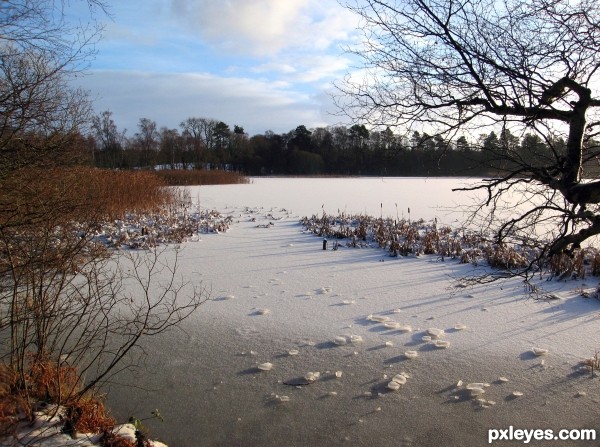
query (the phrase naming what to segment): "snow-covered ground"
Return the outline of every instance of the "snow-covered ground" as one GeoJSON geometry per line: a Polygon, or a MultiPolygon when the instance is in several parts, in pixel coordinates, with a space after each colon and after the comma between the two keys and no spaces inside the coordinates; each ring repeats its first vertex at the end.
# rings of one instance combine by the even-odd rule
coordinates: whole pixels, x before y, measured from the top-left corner
{"type": "MultiPolygon", "coordinates": [[[[101,440],[103,434],[83,433],[78,433],[74,436],[63,433],[64,419],[54,409],[46,412],[39,411],[34,413],[34,423],[22,423],[17,427],[15,436],[2,439],[0,445],[9,447],[22,446],[49,447],[96,447],[102,445],[101,440]]],[[[133,424],[120,424],[113,429],[113,433],[123,439],[132,443],[136,443],[136,429],[133,424]]],[[[164,444],[157,441],[147,440],[147,447],[168,447],[164,444]]]]}
{"type": "MultiPolygon", "coordinates": [[[[300,217],[324,211],[407,217],[409,207],[413,218],[439,219],[451,224],[459,215],[446,212],[464,198],[449,190],[465,181],[453,179],[255,179],[252,184],[196,187],[191,195],[205,209],[217,209],[233,220],[227,233],[201,235],[198,241],[183,244],[179,265],[186,280],[209,287],[212,298],[178,331],[146,341],[148,356],[137,372],[120,379],[136,387],[112,387],[107,404],[121,421],[132,415],[142,418],[158,407],[166,422],[147,422],[152,436],[175,446],[480,446],[486,444],[489,428],[598,428],[600,381],[581,369],[579,363],[600,348],[600,300],[580,297],[581,288],[595,289],[599,280],[556,282],[539,281],[539,285],[559,298],[549,301],[532,299],[518,279],[467,288],[461,280],[476,267],[430,256],[392,258],[378,248],[322,250],[322,240],[301,230],[300,217]],[[409,378],[395,392],[388,385],[400,372],[409,378]],[[465,385],[472,383],[485,392],[474,399],[465,385]],[[449,345],[435,347],[436,328],[445,332],[439,337],[449,345]]],[[[523,445],[504,441],[500,445],[523,445]]]]}

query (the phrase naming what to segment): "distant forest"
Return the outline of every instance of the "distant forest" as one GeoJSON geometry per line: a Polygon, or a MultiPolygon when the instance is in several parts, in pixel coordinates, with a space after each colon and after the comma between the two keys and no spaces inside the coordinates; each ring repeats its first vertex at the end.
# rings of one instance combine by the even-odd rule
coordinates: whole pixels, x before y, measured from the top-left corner
{"type": "Polygon", "coordinates": [[[93,118],[92,134],[84,139],[87,153],[95,166],[106,168],[148,168],[159,166],[169,169],[223,169],[241,172],[250,175],[362,175],[385,176],[476,176],[491,175],[510,167],[502,165],[502,151],[511,151],[531,159],[533,164],[562,151],[565,141],[551,141],[552,147],[533,133],[518,138],[507,130],[471,137],[461,136],[449,142],[440,137],[417,132],[407,135],[397,135],[389,128],[382,131],[371,131],[363,125],[337,126],[309,129],[302,124],[287,133],[279,134],[270,131],[250,137],[241,126],[235,125],[232,130],[225,122],[203,118],[189,118],[181,122],[179,129],[159,128],[155,122],[146,118],[139,119],[137,132],[131,137],[126,137],[124,131],[119,131],[109,110],[93,118]]]}

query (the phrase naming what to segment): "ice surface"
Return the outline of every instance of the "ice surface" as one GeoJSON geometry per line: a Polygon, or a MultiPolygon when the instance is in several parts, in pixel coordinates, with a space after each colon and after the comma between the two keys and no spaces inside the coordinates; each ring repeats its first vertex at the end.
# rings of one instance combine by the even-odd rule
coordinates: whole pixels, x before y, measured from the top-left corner
{"type": "Polygon", "coordinates": [[[159,408],[167,422],[160,424],[148,422],[153,434],[173,445],[224,445],[269,446],[289,445],[448,446],[480,446],[487,442],[487,428],[543,424],[543,428],[591,427],[597,412],[591,396],[600,397],[596,380],[589,380],[589,374],[574,373],[574,366],[598,350],[598,301],[581,298],[575,289],[586,286],[583,282],[540,282],[540,286],[563,297],[557,302],[528,300],[518,279],[464,288],[455,287],[463,277],[474,273],[475,266],[429,256],[392,258],[379,248],[322,250],[322,239],[303,232],[297,220],[304,215],[341,212],[404,217],[431,219],[452,223],[460,217],[455,204],[465,198],[449,190],[470,180],[460,179],[304,179],[260,178],[247,185],[203,186],[193,189],[192,196],[201,206],[236,216],[228,233],[202,235],[202,242],[185,243],[179,263],[185,279],[214,291],[216,299],[205,304],[181,329],[146,342],[147,358],[136,374],[120,376],[119,380],[136,384],[136,388],[113,388],[109,394],[109,406],[122,417],[159,408]],[[467,383],[488,383],[483,404],[455,386],[460,379],[467,383]],[[404,370],[412,377],[394,393],[388,390],[383,374],[392,377],[404,370]],[[443,332],[449,349],[439,349],[424,340],[433,325],[443,332]],[[552,350],[543,366],[532,352],[532,345],[552,350]],[[383,325],[392,319],[412,328],[412,333],[383,325]],[[302,386],[307,371],[322,373],[319,379],[302,386]],[[263,374],[256,366],[268,362],[277,366],[263,374]],[[521,399],[510,398],[515,388],[529,397],[521,399]],[[363,342],[336,344],[338,336],[363,342]],[[273,395],[290,397],[284,404],[274,402],[273,395]],[[408,360],[404,352],[417,351],[417,359],[408,360]],[[270,309],[268,316],[257,316],[257,309],[270,309]],[[577,391],[587,392],[588,398],[574,398],[577,391]],[[511,377],[508,385],[497,377],[511,377]],[[337,381],[335,371],[345,372],[337,381]]]}

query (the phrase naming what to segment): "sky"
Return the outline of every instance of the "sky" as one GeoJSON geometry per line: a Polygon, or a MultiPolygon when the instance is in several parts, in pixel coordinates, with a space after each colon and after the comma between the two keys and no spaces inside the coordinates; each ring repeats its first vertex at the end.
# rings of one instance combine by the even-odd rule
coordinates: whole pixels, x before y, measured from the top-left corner
{"type": "MultiPolygon", "coordinates": [[[[76,80],[77,84],[90,92],[96,114],[109,109],[120,130],[127,129],[127,137],[135,134],[140,118],[150,118],[160,127],[178,128],[180,122],[189,117],[208,118],[223,121],[231,127],[238,125],[251,135],[267,132],[284,133],[303,125],[310,128],[340,123],[331,96],[333,81],[342,79],[354,63],[345,48],[357,39],[358,18],[334,0],[106,0],[110,16],[95,16],[105,24],[102,38],[96,45],[96,54],[85,74],[76,80]]],[[[73,19],[84,21],[89,15],[84,2],[72,11],[73,19]]]]}

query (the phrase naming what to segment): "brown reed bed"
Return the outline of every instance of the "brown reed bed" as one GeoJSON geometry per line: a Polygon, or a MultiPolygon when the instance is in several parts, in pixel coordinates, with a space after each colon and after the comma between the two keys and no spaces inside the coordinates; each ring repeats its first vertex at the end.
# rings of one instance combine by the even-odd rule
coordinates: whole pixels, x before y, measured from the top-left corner
{"type": "Polygon", "coordinates": [[[131,212],[139,213],[152,212],[163,209],[176,203],[178,199],[177,191],[166,188],[167,182],[152,172],[146,171],[115,171],[94,169],[89,172],[90,181],[86,183],[87,188],[83,192],[88,199],[102,212],[109,217],[118,217],[131,212]]]}
{"type": "Polygon", "coordinates": [[[152,171],[117,171],[83,167],[47,169],[24,169],[14,172],[0,181],[0,225],[4,233],[15,240],[42,234],[54,233],[62,240],[69,231],[84,235],[97,234],[97,240],[112,248],[149,248],[166,243],[180,243],[197,233],[226,232],[231,222],[215,211],[193,209],[191,199],[186,188],[169,186],[165,180],[152,171]]]}
{"type": "MultiPolygon", "coordinates": [[[[475,265],[486,264],[493,268],[515,272],[521,272],[535,264],[539,265],[540,255],[538,250],[519,244],[502,244],[494,243],[492,238],[484,233],[462,229],[456,229],[438,224],[437,220],[432,221],[380,218],[364,215],[348,215],[341,213],[336,216],[323,213],[322,216],[303,217],[300,222],[304,229],[320,237],[336,240],[335,248],[341,245],[354,248],[369,247],[375,246],[389,252],[391,256],[426,255],[435,255],[443,259],[448,258],[475,265]]],[[[583,278],[587,275],[600,276],[600,250],[591,247],[578,250],[572,257],[565,254],[552,256],[544,266],[551,276],[562,279],[571,278],[583,278]]]]}
{"type": "Polygon", "coordinates": [[[50,219],[57,222],[74,220],[83,221],[118,218],[128,212],[150,212],[165,208],[177,201],[177,191],[166,187],[166,183],[153,173],[141,171],[114,171],[83,167],[40,169],[27,168],[12,172],[0,180],[0,225],[15,225],[36,224],[41,221],[50,219]]]}
{"type": "Polygon", "coordinates": [[[212,185],[235,184],[245,184],[250,182],[249,178],[238,172],[218,170],[210,170],[194,169],[192,170],[160,170],[156,172],[157,176],[170,186],[212,185]]]}

